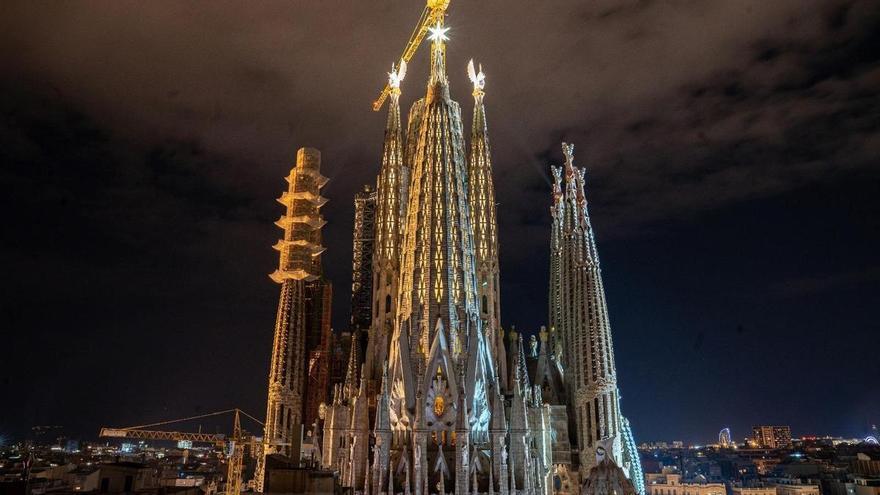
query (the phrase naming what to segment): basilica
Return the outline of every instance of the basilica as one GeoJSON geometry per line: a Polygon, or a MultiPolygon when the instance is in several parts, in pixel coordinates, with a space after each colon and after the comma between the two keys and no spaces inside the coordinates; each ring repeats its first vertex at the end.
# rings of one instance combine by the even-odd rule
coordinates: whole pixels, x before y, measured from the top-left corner
{"type": "Polygon", "coordinates": [[[474,103],[469,134],[464,126],[461,106],[451,98],[446,62],[447,30],[439,20],[430,30],[430,65],[425,94],[411,105],[405,122],[400,114],[401,82],[406,76],[406,60],[393,65],[388,82],[388,105],[383,151],[375,187],[367,187],[357,203],[352,317],[353,329],[343,373],[334,380],[330,371],[327,339],[333,339],[318,302],[329,289],[320,276],[321,188],[326,180],[320,175],[318,150],[306,150],[288,179],[290,188],[280,200],[289,209],[278,223],[286,232],[278,246],[282,264],[272,276],[282,287],[270,378],[263,461],[257,467],[257,490],[262,491],[266,456],[276,452],[296,457],[289,447],[298,438],[297,425],[310,430],[311,456],[321,468],[338,474],[340,485],[360,494],[542,494],[593,493],[644,494],[641,468],[629,422],[622,413],[610,324],[597,249],[588,211],[584,169],[574,165],[574,145],[562,144],[565,163],[552,169],[548,324],[532,335],[503,330],[501,320],[499,248],[491,149],[484,101],[486,78],[480,66],[468,65],[474,103]]]}

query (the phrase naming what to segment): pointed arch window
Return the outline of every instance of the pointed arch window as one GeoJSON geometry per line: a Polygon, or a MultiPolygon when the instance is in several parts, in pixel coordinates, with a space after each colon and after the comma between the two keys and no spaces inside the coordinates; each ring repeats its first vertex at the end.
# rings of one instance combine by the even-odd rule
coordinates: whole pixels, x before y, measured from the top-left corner
{"type": "Polygon", "coordinates": [[[385,312],[386,314],[390,313],[391,309],[391,297],[390,295],[386,295],[385,302],[385,312]]]}

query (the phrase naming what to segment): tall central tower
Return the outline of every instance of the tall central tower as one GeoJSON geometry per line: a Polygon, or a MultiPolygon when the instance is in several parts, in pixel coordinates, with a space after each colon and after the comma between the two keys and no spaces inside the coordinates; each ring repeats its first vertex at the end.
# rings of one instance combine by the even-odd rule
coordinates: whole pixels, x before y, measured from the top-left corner
{"type": "MultiPolygon", "coordinates": [[[[467,180],[468,172],[460,106],[450,98],[445,59],[445,29],[439,26],[432,31],[431,70],[426,96],[415,103],[410,113],[407,158],[411,174],[402,245],[398,304],[390,359],[392,390],[392,406],[397,409],[401,425],[423,413],[436,418],[440,403],[452,405],[456,402],[461,378],[467,379],[466,395],[469,402],[474,402],[476,390],[485,391],[488,377],[494,378],[490,356],[483,334],[478,300],[477,279],[467,180]],[[417,397],[427,400],[430,395],[436,403],[422,406],[425,410],[417,410],[417,397]],[[450,396],[439,399],[440,388],[450,396]]],[[[478,404],[471,403],[472,407],[486,407],[485,400],[477,395],[478,404]]]]}

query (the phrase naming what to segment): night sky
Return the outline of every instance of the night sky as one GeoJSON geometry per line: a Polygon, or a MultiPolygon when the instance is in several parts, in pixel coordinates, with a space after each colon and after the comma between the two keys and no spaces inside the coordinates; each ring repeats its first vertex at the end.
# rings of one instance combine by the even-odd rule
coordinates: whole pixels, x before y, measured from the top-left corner
{"type": "MultiPolygon", "coordinates": [[[[866,1],[518,1],[452,0],[448,59],[453,97],[461,103],[468,129],[472,104],[465,66],[471,56],[484,67],[500,226],[503,323],[530,333],[546,322],[550,196],[549,165],[562,163],[561,140],[575,143],[576,162],[588,169],[588,192],[607,291],[624,413],[630,417],[637,440],[711,441],[725,425],[742,439],[753,424],[791,424],[794,434],[862,435],[880,419],[880,220],[880,2],[866,1]]],[[[64,424],[68,435],[94,438],[100,425],[128,426],[238,406],[262,418],[278,287],[266,277],[277,265],[279,197],[299,146],[320,148],[327,185],[324,270],[335,285],[333,324],[340,331],[348,325],[353,194],[378,173],[385,115],[369,109],[424,5],[411,1],[161,2],[4,2],[0,9],[0,204],[3,212],[0,372],[0,435],[22,438],[34,424],[64,424]]],[[[427,53],[423,46],[411,63],[401,99],[404,111],[425,92],[427,53]]]]}

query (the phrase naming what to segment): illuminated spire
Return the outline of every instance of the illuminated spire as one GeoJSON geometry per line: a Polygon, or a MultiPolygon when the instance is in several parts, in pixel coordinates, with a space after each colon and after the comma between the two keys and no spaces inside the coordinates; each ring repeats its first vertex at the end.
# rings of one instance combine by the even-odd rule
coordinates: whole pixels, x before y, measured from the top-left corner
{"type": "Polygon", "coordinates": [[[393,65],[389,75],[390,99],[384,137],[382,162],[377,182],[375,221],[375,238],[372,262],[373,289],[371,298],[372,318],[364,372],[375,385],[380,379],[382,363],[387,359],[397,297],[401,231],[401,197],[406,179],[403,159],[404,142],[402,133],[399,100],[401,94],[400,85],[406,74],[407,65],[403,60],[397,68],[393,65]]]}
{"type": "Polygon", "coordinates": [[[343,398],[348,401],[357,395],[358,385],[358,370],[360,361],[358,339],[356,334],[352,334],[351,339],[351,344],[345,382],[344,380],[343,398]]]}
{"type": "MultiPolygon", "coordinates": [[[[477,269],[480,313],[486,328],[485,332],[489,337],[489,344],[501,377],[507,378],[506,360],[501,358],[504,353],[503,342],[498,339],[500,323],[500,291],[496,208],[490,144],[483,101],[484,96],[485,76],[480,65],[479,72],[475,70],[473,60],[468,62],[468,75],[473,85],[474,108],[473,113],[468,173],[469,195],[469,204],[474,235],[475,256],[477,269]]],[[[508,388],[506,381],[502,384],[508,388]]]]}
{"type": "Polygon", "coordinates": [[[514,390],[515,396],[528,395],[531,389],[528,373],[527,362],[523,344],[524,338],[522,334],[520,334],[518,342],[517,356],[517,365],[515,371],[515,379],[514,390]]]}

